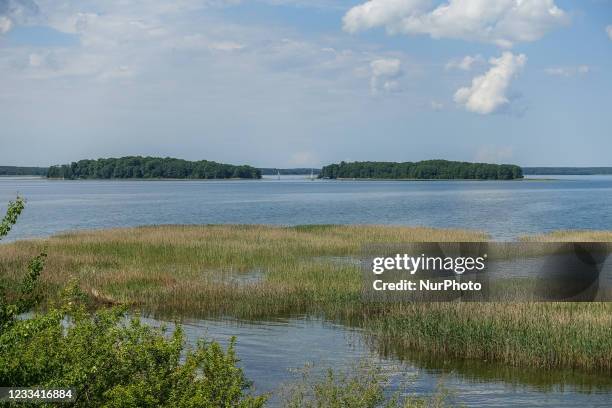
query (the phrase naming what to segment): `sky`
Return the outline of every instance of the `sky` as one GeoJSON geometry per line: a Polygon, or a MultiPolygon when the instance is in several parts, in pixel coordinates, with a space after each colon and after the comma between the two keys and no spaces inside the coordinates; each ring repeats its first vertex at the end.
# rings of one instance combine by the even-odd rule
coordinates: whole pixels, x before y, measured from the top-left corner
{"type": "Polygon", "coordinates": [[[90,158],[149,155],[270,167],[315,167],[343,160],[402,161],[440,159],[519,164],[525,166],[612,166],[612,0],[174,0],[0,0],[0,165],[52,165],[90,158]]]}

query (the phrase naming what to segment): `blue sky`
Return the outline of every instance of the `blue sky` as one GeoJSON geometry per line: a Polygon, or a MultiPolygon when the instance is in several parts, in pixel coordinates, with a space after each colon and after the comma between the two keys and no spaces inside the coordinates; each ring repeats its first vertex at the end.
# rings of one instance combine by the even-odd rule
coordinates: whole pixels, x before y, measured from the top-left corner
{"type": "Polygon", "coordinates": [[[0,165],[50,165],[79,159],[142,154],[279,167],[312,167],[342,160],[414,161],[433,158],[514,163],[522,165],[612,165],[612,0],[353,0],[174,0],[105,0],[0,0],[0,165]]]}

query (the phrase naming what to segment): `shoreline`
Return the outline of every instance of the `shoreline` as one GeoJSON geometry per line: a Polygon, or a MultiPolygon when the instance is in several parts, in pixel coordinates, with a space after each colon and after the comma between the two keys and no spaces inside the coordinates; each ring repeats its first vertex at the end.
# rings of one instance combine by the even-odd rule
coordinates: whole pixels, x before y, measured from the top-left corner
{"type": "MultiPolygon", "coordinates": [[[[44,176],[28,175],[17,175],[15,176],[8,175],[4,176],[0,176],[0,179],[30,179],[56,181],[264,181],[284,181],[282,180],[277,180],[276,176],[270,175],[263,176],[260,178],[220,178],[216,179],[196,178],[100,178],[81,178],[77,179],[49,178],[44,176]]],[[[405,179],[401,178],[397,179],[391,178],[337,178],[333,179],[323,178],[318,178],[310,179],[309,177],[299,174],[296,175],[286,174],[280,177],[292,177],[283,179],[286,180],[301,180],[297,177],[303,176],[303,179],[309,181],[397,181],[408,182],[439,181],[463,181],[486,182],[493,182],[502,181],[506,182],[527,181],[558,181],[564,179],[554,178],[539,178],[527,177],[511,179],[461,179],[457,178],[447,179],[433,179],[429,178],[425,179],[407,178],[405,179]]]]}

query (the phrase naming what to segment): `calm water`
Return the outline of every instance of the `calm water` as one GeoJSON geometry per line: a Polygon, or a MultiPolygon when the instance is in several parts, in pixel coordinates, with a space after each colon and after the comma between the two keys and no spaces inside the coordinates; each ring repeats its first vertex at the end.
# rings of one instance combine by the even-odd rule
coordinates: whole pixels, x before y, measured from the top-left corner
{"type": "MultiPolygon", "coordinates": [[[[236,350],[246,375],[253,380],[256,393],[273,392],[272,405],[277,405],[279,400],[278,390],[287,384],[300,379],[300,371],[306,365],[312,365],[312,374],[317,374],[330,367],[340,371],[353,369],[363,363],[379,366],[390,379],[389,392],[404,395],[433,395],[440,385],[451,392],[452,401],[463,406],[480,407],[609,407],[612,396],[612,379],[572,372],[558,372],[554,373],[485,365],[460,365],[447,361],[428,361],[413,357],[404,356],[400,361],[392,352],[385,359],[370,343],[361,331],[319,320],[304,318],[295,318],[253,323],[229,320],[186,320],[181,323],[189,340],[193,345],[198,338],[214,339],[226,346],[231,336],[237,336],[236,350]]],[[[150,324],[159,325],[160,320],[144,319],[150,324]]]]}
{"type": "MultiPolygon", "coordinates": [[[[511,240],[523,234],[546,232],[561,229],[612,229],[612,176],[575,176],[552,180],[530,180],[506,182],[486,181],[309,181],[299,178],[270,179],[258,181],[52,181],[30,178],[0,178],[0,209],[4,211],[5,203],[19,194],[27,198],[27,208],[11,235],[11,239],[44,236],[67,230],[155,224],[204,224],[237,223],[291,225],[300,224],[391,224],[467,228],[487,231],[494,239],[511,240]]],[[[314,362],[315,368],[347,368],[361,360],[382,366],[393,378],[391,389],[395,391],[422,394],[433,393],[439,382],[454,392],[456,401],[467,406],[491,407],[496,406],[609,407],[612,396],[611,378],[569,372],[543,372],[473,363],[461,364],[450,361],[430,361],[416,356],[395,354],[391,348],[374,350],[363,333],[346,327],[317,320],[296,318],[286,320],[252,323],[210,320],[184,321],[185,328],[191,342],[203,336],[224,342],[232,335],[238,336],[237,351],[246,373],[260,392],[273,391],[281,383],[300,377],[294,371],[314,362]]]]}
{"type": "Polygon", "coordinates": [[[50,181],[42,179],[0,178],[0,208],[18,193],[28,198],[28,206],[19,224],[11,235],[12,239],[47,235],[67,230],[155,224],[203,224],[236,223],[292,225],[297,224],[392,224],[479,229],[489,232],[494,239],[511,240],[522,234],[545,232],[561,229],[612,229],[612,176],[576,176],[555,180],[486,181],[309,181],[299,178],[271,179],[255,181],[50,181]]]}

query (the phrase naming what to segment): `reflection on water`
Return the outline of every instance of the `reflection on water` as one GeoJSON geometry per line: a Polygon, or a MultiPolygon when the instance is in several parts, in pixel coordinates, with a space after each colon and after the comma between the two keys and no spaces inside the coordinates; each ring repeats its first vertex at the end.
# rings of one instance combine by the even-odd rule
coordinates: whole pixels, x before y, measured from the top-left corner
{"type": "MultiPolygon", "coordinates": [[[[389,391],[409,395],[430,395],[435,393],[439,385],[451,390],[454,402],[471,407],[513,406],[522,407],[546,406],[551,407],[609,407],[612,389],[612,379],[604,376],[567,371],[546,371],[511,367],[472,362],[461,362],[427,358],[421,355],[395,349],[389,344],[379,345],[360,330],[316,319],[301,317],[259,322],[250,322],[231,320],[186,320],[182,322],[187,337],[192,345],[201,337],[217,340],[225,346],[232,335],[237,337],[236,351],[246,375],[253,381],[257,392],[272,392],[279,389],[278,385],[299,380],[299,370],[308,364],[313,364],[315,373],[331,367],[338,370],[349,369],[364,361],[379,366],[391,378],[389,391]]],[[[161,321],[149,318],[145,322],[159,326],[161,321]]],[[[271,402],[278,405],[278,395],[271,402]]]]}
{"type": "Polygon", "coordinates": [[[379,355],[389,359],[397,359],[401,361],[408,361],[417,366],[434,373],[452,372],[471,382],[498,381],[518,387],[525,386],[544,392],[561,392],[566,390],[584,393],[596,393],[601,392],[608,393],[612,391],[612,378],[604,373],[592,373],[565,369],[545,370],[528,367],[519,368],[493,362],[478,360],[468,360],[446,359],[426,353],[405,349],[392,342],[382,342],[364,333],[364,337],[371,350],[376,350],[379,355]]]}

